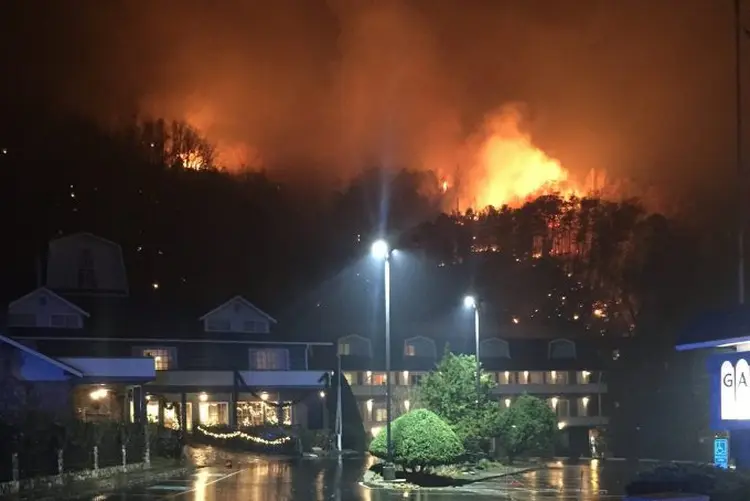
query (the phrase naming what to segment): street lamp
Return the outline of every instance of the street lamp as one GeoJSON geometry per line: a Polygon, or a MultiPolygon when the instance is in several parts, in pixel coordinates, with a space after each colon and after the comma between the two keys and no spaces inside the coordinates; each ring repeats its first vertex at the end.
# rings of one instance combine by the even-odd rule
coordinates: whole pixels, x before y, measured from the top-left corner
{"type": "Polygon", "coordinates": [[[464,308],[473,309],[474,313],[475,355],[476,353],[476,379],[477,401],[479,403],[480,390],[481,386],[480,379],[480,352],[479,335],[480,329],[479,304],[475,297],[467,294],[464,299],[464,308]]]}
{"type": "Polygon", "coordinates": [[[376,241],[372,244],[371,251],[372,256],[376,259],[384,261],[384,274],[385,328],[385,352],[386,386],[386,442],[387,446],[386,463],[383,470],[383,476],[384,480],[395,480],[395,469],[393,465],[393,454],[391,424],[392,413],[391,408],[391,373],[390,359],[391,355],[390,342],[390,255],[391,251],[386,241],[381,239],[376,241]]]}

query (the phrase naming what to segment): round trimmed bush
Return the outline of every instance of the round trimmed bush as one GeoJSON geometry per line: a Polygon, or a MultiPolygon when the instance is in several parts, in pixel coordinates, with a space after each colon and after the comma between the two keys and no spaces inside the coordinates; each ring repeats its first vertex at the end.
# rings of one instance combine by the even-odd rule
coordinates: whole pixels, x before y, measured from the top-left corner
{"type": "MultiPolygon", "coordinates": [[[[432,412],[425,409],[416,409],[401,416],[393,422],[391,428],[394,458],[394,463],[411,470],[422,469],[426,467],[450,464],[455,463],[465,453],[461,441],[449,425],[432,412]]],[[[385,459],[387,455],[386,440],[386,429],[384,428],[373,440],[370,446],[370,452],[377,457],[385,459]]]]}

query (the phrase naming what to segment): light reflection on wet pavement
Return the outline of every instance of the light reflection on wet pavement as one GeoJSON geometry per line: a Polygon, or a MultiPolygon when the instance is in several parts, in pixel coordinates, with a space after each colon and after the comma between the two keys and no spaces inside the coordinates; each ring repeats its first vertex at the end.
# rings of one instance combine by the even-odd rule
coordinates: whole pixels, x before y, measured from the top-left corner
{"type": "Polygon", "coordinates": [[[460,490],[393,492],[367,488],[359,482],[369,464],[367,459],[345,459],[341,461],[324,459],[287,459],[218,453],[210,448],[195,452],[194,459],[201,467],[194,473],[146,486],[115,492],[106,492],[84,498],[88,501],[151,501],[172,499],[178,501],[221,501],[238,500],[321,501],[325,500],[346,501],[392,501],[397,500],[441,501],[451,499],[509,499],[522,501],[553,500],[605,501],[622,499],[624,486],[638,468],[623,462],[608,462],[604,464],[588,461],[577,464],[550,463],[546,469],[528,472],[515,476],[475,483],[460,490]],[[228,466],[225,461],[231,458],[232,464],[228,466]]]}

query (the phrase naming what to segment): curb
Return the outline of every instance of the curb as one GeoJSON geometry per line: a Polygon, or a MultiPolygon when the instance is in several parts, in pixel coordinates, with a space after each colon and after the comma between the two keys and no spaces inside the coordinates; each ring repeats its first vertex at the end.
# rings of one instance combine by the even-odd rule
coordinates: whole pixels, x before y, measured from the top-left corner
{"type": "Polygon", "coordinates": [[[27,491],[1,498],[0,499],[19,501],[29,500],[40,501],[53,501],[78,498],[98,494],[104,490],[114,490],[141,486],[168,479],[176,476],[185,475],[197,468],[191,466],[179,466],[160,471],[156,471],[149,475],[149,470],[141,470],[144,474],[128,478],[128,474],[115,475],[111,477],[98,479],[88,482],[74,483],[59,489],[53,489],[41,491],[27,491]]]}

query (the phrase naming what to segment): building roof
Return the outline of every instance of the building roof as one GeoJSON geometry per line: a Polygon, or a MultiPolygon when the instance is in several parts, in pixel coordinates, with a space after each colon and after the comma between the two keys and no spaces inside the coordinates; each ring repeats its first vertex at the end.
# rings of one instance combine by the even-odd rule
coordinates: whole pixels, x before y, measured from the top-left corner
{"type": "Polygon", "coordinates": [[[82,315],[86,317],[90,317],[90,314],[72,302],[51,290],[45,287],[40,287],[17,299],[9,303],[9,309],[18,304],[38,293],[43,292],[59,300],[82,315]]]}
{"type": "Polygon", "coordinates": [[[77,377],[83,377],[83,373],[80,371],[60,361],[43,354],[8,337],[0,335],[0,342],[5,343],[24,352],[47,362],[77,377]]]}
{"type": "Polygon", "coordinates": [[[240,295],[236,295],[227,301],[221,304],[215,308],[205,314],[198,319],[204,320],[208,317],[235,302],[239,302],[252,309],[272,323],[278,323],[275,319],[240,295]]]}

